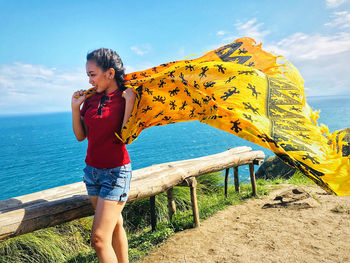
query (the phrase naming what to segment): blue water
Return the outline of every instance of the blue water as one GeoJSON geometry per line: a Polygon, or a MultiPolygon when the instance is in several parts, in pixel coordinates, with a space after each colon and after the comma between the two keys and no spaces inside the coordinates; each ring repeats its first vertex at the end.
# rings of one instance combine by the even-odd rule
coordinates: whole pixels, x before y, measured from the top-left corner
{"type": "MultiPolygon", "coordinates": [[[[75,140],[71,125],[71,113],[56,113],[52,114],[13,116],[0,116],[0,200],[30,193],[54,187],[81,181],[87,144],[86,141],[80,143],[75,140]]],[[[267,156],[273,155],[272,152],[230,134],[198,122],[187,122],[151,128],[144,130],[137,140],[127,147],[132,160],[133,170],[156,164],[204,156],[221,152],[233,147],[245,145],[249,146],[256,150],[263,150],[267,156]]],[[[350,97],[312,97],[307,99],[310,106],[316,110],[321,110],[319,123],[325,123],[333,131],[350,126],[350,97]]],[[[248,166],[239,167],[242,179],[248,176],[248,166]]]]}

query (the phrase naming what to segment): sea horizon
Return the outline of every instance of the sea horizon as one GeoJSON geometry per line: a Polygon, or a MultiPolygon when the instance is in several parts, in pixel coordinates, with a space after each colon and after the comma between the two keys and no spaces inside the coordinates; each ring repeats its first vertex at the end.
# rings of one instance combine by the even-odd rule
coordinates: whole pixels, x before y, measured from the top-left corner
{"type": "MultiPolygon", "coordinates": [[[[66,109],[68,110],[59,110],[43,112],[37,111],[39,112],[33,112],[25,113],[27,112],[17,113],[1,113],[0,111],[0,118],[3,117],[22,116],[40,115],[43,114],[43,115],[59,113],[66,113],[71,112],[71,109],[66,109]]],[[[309,99],[328,98],[332,99],[339,98],[344,98],[348,97],[350,100],[350,94],[335,94],[333,95],[316,95],[306,96],[306,101],[307,103],[309,99]]]]}

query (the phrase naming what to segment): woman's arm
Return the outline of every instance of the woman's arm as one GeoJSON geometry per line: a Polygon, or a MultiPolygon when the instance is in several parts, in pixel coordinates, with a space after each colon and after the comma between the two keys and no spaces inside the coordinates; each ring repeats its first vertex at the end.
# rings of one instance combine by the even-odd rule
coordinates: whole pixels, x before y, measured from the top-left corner
{"type": "Polygon", "coordinates": [[[125,109],[123,121],[122,126],[123,128],[129,119],[133,109],[135,101],[136,95],[134,91],[132,89],[128,88],[123,92],[123,96],[125,99],[125,109]]]}
{"type": "Polygon", "coordinates": [[[82,141],[86,138],[87,134],[87,130],[85,126],[84,121],[80,114],[80,108],[81,104],[86,100],[85,95],[84,95],[82,90],[74,93],[72,97],[71,108],[72,106],[72,113],[73,131],[77,140],[82,141]],[[77,96],[81,96],[77,98],[74,97],[77,96]]]}

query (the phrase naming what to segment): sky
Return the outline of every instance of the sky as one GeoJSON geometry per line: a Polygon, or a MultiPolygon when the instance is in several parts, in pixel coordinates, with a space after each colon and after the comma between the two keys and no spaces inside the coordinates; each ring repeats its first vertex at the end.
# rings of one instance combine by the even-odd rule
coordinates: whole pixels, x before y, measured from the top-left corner
{"type": "Polygon", "coordinates": [[[101,47],[111,48],[117,51],[123,60],[127,73],[152,67],[169,61],[180,60],[189,55],[195,54],[199,55],[231,42],[240,37],[251,37],[261,44],[263,49],[284,56],[297,67],[304,79],[306,96],[342,96],[350,94],[350,73],[348,63],[350,59],[350,0],[248,0],[244,1],[222,0],[133,1],[77,0],[46,1],[32,0],[0,0],[0,115],[17,114],[44,113],[70,111],[71,94],[76,90],[90,88],[85,70],[86,56],[88,52],[101,47]]]}

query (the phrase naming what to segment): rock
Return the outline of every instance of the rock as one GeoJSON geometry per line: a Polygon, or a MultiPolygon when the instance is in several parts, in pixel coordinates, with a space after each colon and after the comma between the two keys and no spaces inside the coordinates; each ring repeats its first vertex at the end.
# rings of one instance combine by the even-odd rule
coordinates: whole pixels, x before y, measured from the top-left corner
{"type": "MultiPolygon", "coordinates": [[[[338,135],[336,135],[336,144],[339,145],[339,136],[343,134],[345,134],[342,140],[343,143],[345,143],[342,148],[342,156],[349,156],[350,154],[350,128],[345,128],[340,130],[333,132],[338,135]]],[[[329,141],[328,140],[328,144],[330,144],[333,142],[329,141]]],[[[339,151],[339,147],[337,147],[337,151],[339,151]]]]}
{"type": "Polygon", "coordinates": [[[294,188],[294,189],[286,191],[277,196],[272,200],[276,201],[280,201],[282,203],[289,203],[306,199],[310,197],[310,194],[306,192],[301,188],[294,188]]]}
{"type": "Polygon", "coordinates": [[[273,208],[286,208],[295,210],[306,209],[316,207],[321,205],[316,201],[316,200],[311,197],[311,195],[302,188],[298,187],[293,189],[289,189],[276,196],[272,201],[272,203],[267,203],[262,206],[262,209],[273,208]]]}
{"type": "Polygon", "coordinates": [[[342,128],[341,133],[345,133],[345,135],[342,141],[347,143],[343,146],[342,151],[342,155],[345,156],[349,156],[350,154],[350,128],[345,128],[347,129],[343,129],[342,128]]]}
{"type": "Polygon", "coordinates": [[[291,167],[283,162],[281,159],[276,156],[272,156],[268,158],[264,161],[264,162],[259,168],[256,173],[256,178],[259,179],[273,179],[277,177],[288,179],[293,176],[296,170],[296,169],[291,167]]]}

